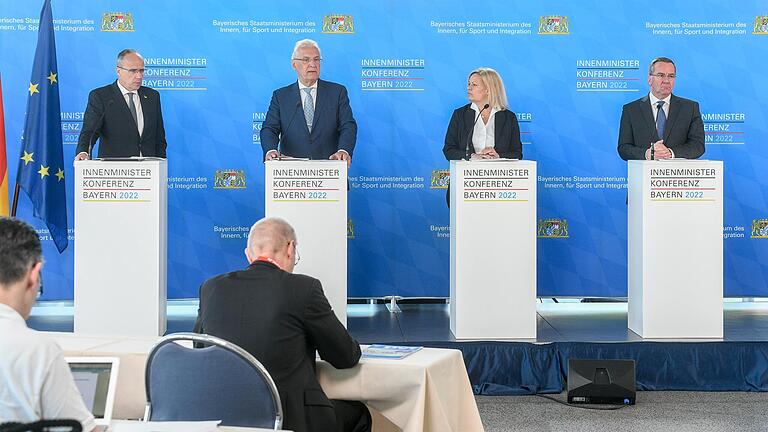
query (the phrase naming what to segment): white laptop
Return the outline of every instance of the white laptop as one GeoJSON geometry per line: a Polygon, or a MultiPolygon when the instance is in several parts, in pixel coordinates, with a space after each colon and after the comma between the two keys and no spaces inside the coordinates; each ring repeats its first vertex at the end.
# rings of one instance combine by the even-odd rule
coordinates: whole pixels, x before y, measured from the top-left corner
{"type": "Polygon", "coordinates": [[[115,357],[65,357],[74,378],[76,385],[82,396],[86,406],[94,416],[97,425],[109,425],[112,419],[117,383],[119,364],[119,358],[115,357]]]}

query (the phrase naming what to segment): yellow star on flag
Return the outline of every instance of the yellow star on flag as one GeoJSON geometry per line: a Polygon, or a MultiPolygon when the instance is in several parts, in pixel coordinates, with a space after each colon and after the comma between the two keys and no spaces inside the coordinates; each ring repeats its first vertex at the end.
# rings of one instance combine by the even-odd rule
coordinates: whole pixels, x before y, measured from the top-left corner
{"type": "Polygon", "coordinates": [[[57,74],[51,71],[49,76],[47,78],[50,82],[51,86],[52,85],[55,83],[57,83],[57,74]]]}
{"type": "Polygon", "coordinates": [[[58,179],[60,181],[62,181],[64,178],[64,172],[60,167],[55,175],[58,179]]]}
{"type": "Polygon", "coordinates": [[[34,93],[39,93],[39,92],[38,88],[39,84],[34,84],[30,82],[30,85],[28,90],[31,97],[34,93]]]}
{"type": "Polygon", "coordinates": [[[34,162],[33,157],[32,159],[33,153],[29,153],[25,151],[24,150],[24,155],[20,159],[25,161],[25,166],[31,162],[34,162]]]}
{"type": "Polygon", "coordinates": [[[40,171],[39,169],[38,172],[41,176],[41,179],[45,178],[44,177],[49,175],[49,167],[46,167],[41,165],[40,171]]]}

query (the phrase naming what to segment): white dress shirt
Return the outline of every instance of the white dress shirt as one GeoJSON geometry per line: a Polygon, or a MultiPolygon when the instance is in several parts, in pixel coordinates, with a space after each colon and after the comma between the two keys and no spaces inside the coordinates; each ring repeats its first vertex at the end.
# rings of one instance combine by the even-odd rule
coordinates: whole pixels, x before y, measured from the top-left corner
{"type": "Polygon", "coordinates": [[[80,421],[84,431],[92,431],[95,427],[94,417],[87,409],[75,384],[69,367],[64,358],[62,351],[54,341],[43,334],[28,328],[22,316],[12,308],[0,302],[0,423],[10,421],[27,423],[45,419],[74,419],[80,421]]]}
{"type": "Polygon", "coordinates": [[[491,108],[488,122],[484,124],[482,118],[477,119],[480,109],[475,103],[471,103],[471,107],[474,112],[474,117],[476,120],[472,136],[472,141],[475,153],[480,153],[485,148],[495,148],[495,113],[499,111],[495,108],[491,108]]]}
{"type": "MultiPolygon", "coordinates": [[[[133,91],[134,94],[133,99],[136,108],[137,114],[137,122],[139,135],[141,136],[143,132],[144,124],[144,120],[143,113],[141,105],[140,96],[138,91],[133,91]]],[[[118,80],[117,84],[124,98],[124,100],[130,111],[130,107],[129,98],[128,94],[130,91],[124,88],[118,80]]]]}

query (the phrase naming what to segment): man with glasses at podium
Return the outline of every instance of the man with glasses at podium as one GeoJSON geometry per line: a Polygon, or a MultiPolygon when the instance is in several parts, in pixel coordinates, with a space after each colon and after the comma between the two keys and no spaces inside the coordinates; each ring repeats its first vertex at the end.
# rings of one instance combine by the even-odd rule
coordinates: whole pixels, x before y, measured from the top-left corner
{"type": "Polygon", "coordinates": [[[649,68],[648,83],[650,87],[650,94],[623,106],[618,142],[618,153],[623,160],[647,160],[681,158],[690,159],[699,158],[704,152],[704,129],[698,102],[676,96],[672,94],[676,78],[676,67],[672,59],[660,56],[652,61],[649,68]]]}
{"type": "Polygon", "coordinates": [[[90,92],[82,129],[78,141],[75,160],[84,160],[91,157],[92,149],[97,139],[99,140],[99,158],[122,158],[138,156],[166,158],[166,140],[159,94],[156,90],[142,86],[145,67],[143,58],[136,50],[124,49],[118,54],[116,67],[117,79],[114,83],[95,89],[90,92]]]}
{"type": "Polygon", "coordinates": [[[265,161],[272,160],[283,156],[298,158],[344,160],[350,165],[356,141],[357,127],[350,105],[347,90],[343,85],[319,79],[322,59],[319,46],[315,41],[308,39],[297,41],[292,56],[292,66],[298,77],[298,81],[274,91],[260,134],[265,161]]]}

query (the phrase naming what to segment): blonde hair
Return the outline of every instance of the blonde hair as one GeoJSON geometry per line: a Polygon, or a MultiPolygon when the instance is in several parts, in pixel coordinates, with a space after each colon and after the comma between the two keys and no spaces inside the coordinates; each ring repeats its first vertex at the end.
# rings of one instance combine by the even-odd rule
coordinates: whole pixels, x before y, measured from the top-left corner
{"type": "Polygon", "coordinates": [[[508,102],[503,82],[499,74],[494,69],[485,67],[474,69],[468,76],[468,80],[472,75],[477,74],[489,91],[489,103],[491,107],[500,110],[504,110],[509,108],[508,102]]]}

